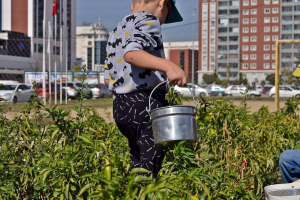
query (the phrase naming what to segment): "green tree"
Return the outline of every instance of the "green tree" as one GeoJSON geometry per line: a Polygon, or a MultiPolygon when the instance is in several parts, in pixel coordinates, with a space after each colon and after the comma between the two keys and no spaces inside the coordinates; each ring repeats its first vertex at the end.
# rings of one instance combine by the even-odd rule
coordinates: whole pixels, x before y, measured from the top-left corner
{"type": "Polygon", "coordinates": [[[72,72],[76,72],[81,70],[81,68],[79,64],[77,64],[73,67],[72,72]]]}
{"type": "Polygon", "coordinates": [[[212,74],[204,74],[203,77],[203,81],[206,83],[204,84],[209,84],[207,85],[214,83],[217,79],[218,77],[216,73],[212,74]]]}
{"type": "Polygon", "coordinates": [[[267,75],[266,80],[267,81],[270,83],[268,84],[275,85],[275,74],[272,73],[272,74],[267,75]]]}

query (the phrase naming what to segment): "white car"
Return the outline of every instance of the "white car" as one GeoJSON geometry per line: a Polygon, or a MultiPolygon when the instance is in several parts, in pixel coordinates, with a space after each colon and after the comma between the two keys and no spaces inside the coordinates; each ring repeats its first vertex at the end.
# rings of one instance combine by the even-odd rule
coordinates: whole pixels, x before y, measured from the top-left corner
{"type": "MultiPolygon", "coordinates": [[[[294,90],[292,87],[288,86],[280,85],[279,88],[279,97],[300,97],[300,90],[294,90]]],[[[275,86],[273,86],[270,91],[269,94],[270,97],[275,97],[275,86]]]]}
{"type": "Polygon", "coordinates": [[[0,102],[11,102],[15,103],[20,102],[27,102],[31,100],[33,98],[35,94],[33,89],[31,89],[31,87],[26,85],[26,84],[14,82],[8,83],[1,83],[0,81],[0,102]]]}
{"type": "MultiPolygon", "coordinates": [[[[175,91],[181,94],[185,97],[191,97],[193,96],[191,91],[193,90],[193,84],[188,83],[185,87],[180,87],[176,85],[175,86],[175,91]]],[[[195,97],[198,97],[199,95],[203,97],[204,96],[209,96],[209,95],[206,89],[203,88],[197,85],[194,85],[195,91],[195,97]]]]}
{"type": "Polygon", "coordinates": [[[225,92],[224,90],[226,96],[239,96],[241,97],[247,95],[245,96],[256,97],[260,97],[261,95],[262,94],[258,91],[254,90],[248,90],[247,92],[247,87],[242,85],[230,85],[232,86],[228,86],[225,90],[225,92]]]}
{"type": "MultiPolygon", "coordinates": [[[[67,91],[67,93],[68,97],[73,98],[78,98],[80,94],[78,90],[82,88],[82,83],[80,82],[63,82],[62,85],[62,89],[66,89],[67,91]]],[[[87,87],[83,87],[83,93],[84,97],[88,98],[92,98],[93,95],[91,90],[87,87]]]]}
{"type": "Polygon", "coordinates": [[[113,96],[111,92],[110,92],[105,84],[99,83],[101,84],[89,84],[88,87],[89,87],[93,94],[93,98],[97,98],[101,97],[102,98],[107,97],[111,97],[113,96]]]}

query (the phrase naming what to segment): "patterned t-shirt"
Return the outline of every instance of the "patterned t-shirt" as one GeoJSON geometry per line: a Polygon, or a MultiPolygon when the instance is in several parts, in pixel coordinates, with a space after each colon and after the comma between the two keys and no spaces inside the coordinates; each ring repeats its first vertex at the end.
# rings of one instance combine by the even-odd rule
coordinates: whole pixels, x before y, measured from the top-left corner
{"type": "Polygon", "coordinates": [[[155,16],[144,11],[132,14],[125,17],[120,21],[118,25],[110,34],[107,46],[107,55],[105,63],[105,79],[110,79],[109,88],[112,91],[118,94],[123,94],[128,93],[142,89],[151,89],[161,82],[166,80],[167,76],[164,72],[143,69],[125,62],[123,56],[128,52],[132,51],[143,50],[157,57],[165,58],[161,33],[161,26],[158,18],[155,16]]]}

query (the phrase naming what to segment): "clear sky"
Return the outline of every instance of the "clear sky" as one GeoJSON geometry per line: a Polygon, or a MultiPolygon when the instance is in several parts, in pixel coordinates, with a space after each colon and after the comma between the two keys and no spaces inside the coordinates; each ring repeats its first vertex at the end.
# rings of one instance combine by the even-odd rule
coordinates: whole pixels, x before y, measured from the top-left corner
{"type": "MultiPolygon", "coordinates": [[[[77,0],[77,25],[81,25],[83,21],[93,23],[97,21],[101,17],[102,24],[110,31],[114,29],[119,21],[125,16],[131,13],[130,8],[131,0],[77,0]]],[[[183,22],[176,23],[162,26],[163,34],[164,41],[192,41],[193,37],[198,41],[198,23],[193,24],[193,22],[198,22],[198,4],[199,0],[177,0],[176,5],[184,20],[183,22]],[[193,12],[195,13],[193,18],[193,12]]]]}

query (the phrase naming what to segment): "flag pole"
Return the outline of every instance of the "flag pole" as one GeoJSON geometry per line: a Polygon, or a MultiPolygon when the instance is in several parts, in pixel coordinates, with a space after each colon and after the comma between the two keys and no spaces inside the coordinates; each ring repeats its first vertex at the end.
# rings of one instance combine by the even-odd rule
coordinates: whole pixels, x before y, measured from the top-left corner
{"type": "Polygon", "coordinates": [[[62,74],[63,60],[62,62],[63,58],[63,40],[62,42],[63,38],[63,24],[62,26],[63,14],[62,5],[63,1],[61,0],[60,1],[60,75],[61,73],[60,78],[60,104],[62,104],[62,74]]]}
{"type": "MultiPolygon", "coordinates": [[[[67,60],[65,60],[66,66],[66,83],[68,80],[68,51],[67,44],[68,46],[68,41],[66,38],[65,42],[66,46],[65,49],[66,47],[66,55],[65,59],[67,60]]],[[[67,102],[68,100],[67,94],[67,90],[65,90],[65,104],[69,103],[67,102]]]]}
{"type": "Polygon", "coordinates": [[[44,11],[43,15],[44,13],[43,26],[43,98],[44,106],[46,106],[46,95],[45,91],[46,87],[46,75],[45,71],[46,63],[46,41],[45,43],[46,37],[46,1],[44,1],[44,11]]]}
{"type": "MultiPolygon", "coordinates": [[[[55,58],[55,69],[54,74],[55,80],[54,78],[55,90],[55,105],[57,105],[57,59],[55,58]]],[[[54,43],[55,49],[55,56],[56,58],[57,52],[57,14],[55,14],[55,45],[54,43]]]]}
{"type": "Polygon", "coordinates": [[[51,31],[52,31],[51,28],[51,21],[49,21],[48,24],[48,46],[49,62],[49,66],[48,79],[49,95],[49,106],[51,106],[51,97],[52,99],[51,95],[52,97],[51,93],[52,95],[51,82],[51,34],[52,36],[51,31]]]}

